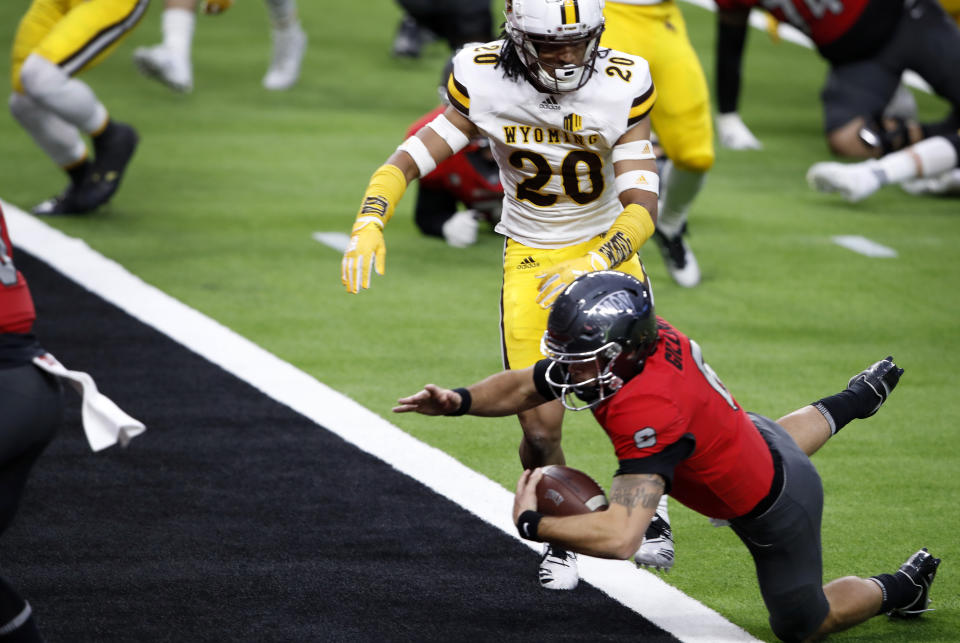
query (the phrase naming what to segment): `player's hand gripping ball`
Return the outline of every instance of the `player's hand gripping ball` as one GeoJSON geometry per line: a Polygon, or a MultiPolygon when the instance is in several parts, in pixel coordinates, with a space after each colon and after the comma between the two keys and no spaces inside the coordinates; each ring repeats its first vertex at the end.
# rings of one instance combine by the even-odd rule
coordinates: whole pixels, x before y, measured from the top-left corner
{"type": "Polygon", "coordinates": [[[543,475],[536,488],[537,504],[537,511],[545,515],[556,516],[568,516],[606,510],[608,506],[608,501],[603,489],[592,477],[576,469],[563,465],[549,465],[542,468],[543,475]]]}

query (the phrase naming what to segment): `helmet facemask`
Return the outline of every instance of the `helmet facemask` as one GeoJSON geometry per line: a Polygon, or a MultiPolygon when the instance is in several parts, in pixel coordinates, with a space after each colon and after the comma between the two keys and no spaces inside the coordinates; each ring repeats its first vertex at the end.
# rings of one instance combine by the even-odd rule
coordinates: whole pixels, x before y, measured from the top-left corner
{"type": "Polygon", "coordinates": [[[593,72],[599,49],[600,36],[604,29],[603,0],[513,0],[507,1],[505,31],[522,64],[528,80],[541,91],[549,93],[559,93],[575,91],[585,85],[593,72]],[[557,59],[557,54],[544,56],[545,48],[567,48],[580,49],[577,62],[564,63],[557,59]]]}
{"type": "Polygon", "coordinates": [[[545,373],[546,381],[557,393],[564,407],[575,412],[592,408],[617,392],[623,385],[623,380],[613,372],[615,364],[623,349],[617,342],[611,342],[595,350],[582,353],[572,353],[564,352],[561,347],[554,344],[546,332],[541,341],[541,352],[552,361],[545,373]],[[571,373],[571,367],[586,366],[593,376],[577,381],[571,373]]]}
{"type": "Polygon", "coordinates": [[[585,85],[594,69],[598,52],[601,27],[591,34],[574,38],[564,38],[523,34],[518,39],[511,34],[511,39],[516,47],[519,55],[529,73],[528,77],[539,90],[549,93],[559,93],[575,91],[585,85]],[[583,51],[581,64],[551,63],[541,57],[541,50],[546,47],[582,47],[583,51]]]}

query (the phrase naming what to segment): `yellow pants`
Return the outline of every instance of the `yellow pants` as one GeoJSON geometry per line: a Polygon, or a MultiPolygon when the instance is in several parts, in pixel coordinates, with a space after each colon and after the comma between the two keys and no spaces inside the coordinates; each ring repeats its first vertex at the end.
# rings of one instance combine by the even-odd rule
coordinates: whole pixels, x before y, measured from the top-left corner
{"type": "Polygon", "coordinates": [[[651,123],[667,156],[676,166],[686,170],[704,172],[710,169],[714,162],[713,132],[708,85],[697,55],[690,42],[681,11],[673,0],[653,5],[630,5],[607,1],[604,11],[606,27],[601,39],[601,45],[642,57],[648,61],[658,97],[651,113],[651,123]]]}
{"type": "MultiPolygon", "coordinates": [[[[526,246],[508,238],[505,243],[503,271],[503,286],[501,294],[501,327],[504,368],[520,369],[530,366],[544,357],[540,350],[540,342],[547,325],[549,311],[542,308],[536,301],[541,280],[536,277],[555,264],[584,255],[590,245],[596,243],[595,239],[576,245],[558,249],[539,249],[526,246]]],[[[640,261],[636,254],[616,269],[631,274],[642,280],[646,280],[646,274],[640,261]]]]}
{"type": "Polygon", "coordinates": [[[97,64],[109,55],[126,35],[135,27],[146,12],[150,0],[34,0],[21,20],[15,36],[12,53],[11,80],[14,91],[24,93],[20,81],[20,70],[24,61],[30,54],[35,53],[63,68],[70,75],[74,75],[97,64]]]}

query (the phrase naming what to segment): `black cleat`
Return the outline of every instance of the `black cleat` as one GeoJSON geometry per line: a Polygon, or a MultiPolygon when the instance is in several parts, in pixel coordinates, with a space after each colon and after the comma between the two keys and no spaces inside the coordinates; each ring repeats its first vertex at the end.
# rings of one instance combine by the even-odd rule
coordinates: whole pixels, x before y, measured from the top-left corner
{"type": "Polygon", "coordinates": [[[94,139],[95,157],[90,173],[81,188],[84,198],[83,204],[93,209],[109,201],[118,188],[121,180],[139,142],[139,136],[133,127],[113,120],[105,131],[94,139]]]}
{"type": "Polygon", "coordinates": [[[655,231],[653,237],[659,248],[665,264],[670,275],[677,284],[690,289],[700,283],[701,275],[697,260],[684,239],[686,232],[686,223],[676,237],[668,237],[659,230],[655,231]]]}
{"type": "Polygon", "coordinates": [[[392,54],[396,57],[419,58],[424,47],[431,42],[437,39],[436,35],[428,29],[421,26],[411,15],[404,15],[397,29],[392,48],[392,54]]]}
{"type": "Polygon", "coordinates": [[[847,387],[852,389],[858,381],[862,381],[876,396],[876,404],[871,411],[859,417],[866,418],[875,414],[895,387],[904,371],[893,362],[892,355],[872,365],[849,380],[847,387]]]}
{"type": "Polygon", "coordinates": [[[900,568],[897,573],[905,575],[917,588],[918,592],[916,597],[909,605],[889,611],[888,616],[895,618],[910,619],[918,618],[923,612],[931,611],[928,607],[930,602],[929,591],[941,560],[928,553],[927,548],[922,548],[908,559],[900,568]]]}
{"type": "Polygon", "coordinates": [[[87,206],[86,201],[82,192],[83,188],[82,184],[72,183],[59,195],[54,196],[38,204],[31,209],[32,214],[41,216],[56,215],[84,214],[94,209],[87,206]]]}

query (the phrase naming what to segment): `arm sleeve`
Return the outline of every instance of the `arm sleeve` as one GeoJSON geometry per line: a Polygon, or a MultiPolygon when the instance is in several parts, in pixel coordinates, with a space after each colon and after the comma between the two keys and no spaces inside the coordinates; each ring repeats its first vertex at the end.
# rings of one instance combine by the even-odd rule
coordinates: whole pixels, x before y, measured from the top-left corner
{"type": "Polygon", "coordinates": [[[657,474],[665,479],[665,494],[670,493],[675,466],[692,454],[696,445],[696,440],[692,433],[686,433],[678,440],[661,451],[646,457],[620,460],[619,468],[614,475],[637,474],[657,474]]]}
{"type": "Polygon", "coordinates": [[[556,392],[548,383],[546,379],[546,372],[552,362],[548,359],[542,359],[534,365],[533,377],[537,391],[545,400],[553,400],[558,399],[556,392]]]}

